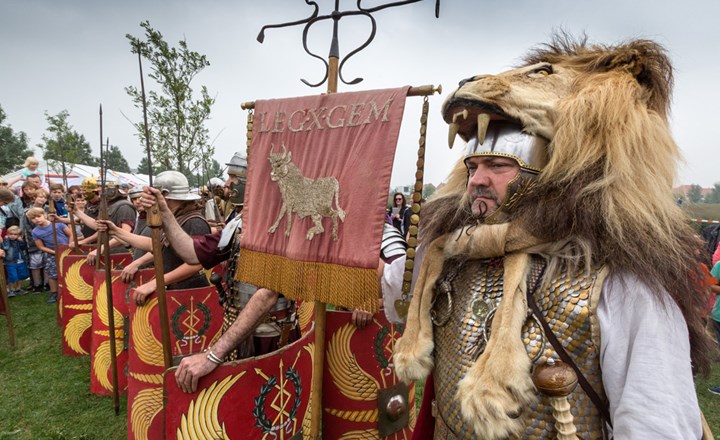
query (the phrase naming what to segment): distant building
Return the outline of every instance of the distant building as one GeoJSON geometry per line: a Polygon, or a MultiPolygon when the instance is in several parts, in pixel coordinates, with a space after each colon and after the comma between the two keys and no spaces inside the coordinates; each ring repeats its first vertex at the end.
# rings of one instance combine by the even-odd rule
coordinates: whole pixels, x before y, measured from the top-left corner
{"type": "MultiPolygon", "coordinates": [[[[687,197],[693,185],[682,185],[672,189],[674,195],[679,196],[687,197]]],[[[704,198],[713,192],[714,188],[701,188],[700,194],[704,198]]]]}

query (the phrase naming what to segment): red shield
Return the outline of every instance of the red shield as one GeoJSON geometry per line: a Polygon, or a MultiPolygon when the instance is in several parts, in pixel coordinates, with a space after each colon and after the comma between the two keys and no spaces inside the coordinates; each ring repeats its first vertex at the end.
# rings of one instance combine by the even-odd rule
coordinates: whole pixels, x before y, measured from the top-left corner
{"type": "Polygon", "coordinates": [[[315,309],[315,302],[311,301],[297,301],[296,304],[297,309],[298,323],[300,331],[303,336],[311,330],[313,326],[315,317],[314,315],[315,309]]]}
{"type": "MultiPolygon", "coordinates": [[[[95,267],[87,264],[85,256],[69,254],[63,257],[62,272],[58,272],[59,283],[64,287],[60,292],[62,308],[62,347],[64,355],[73,356],[89,355],[91,346],[92,304],[95,267]]],[[[110,255],[113,267],[126,264],[133,260],[130,254],[125,253],[110,255]]]]}
{"type": "Polygon", "coordinates": [[[208,439],[212,438],[239,439],[281,439],[302,438],[300,432],[309,433],[310,414],[307,410],[311,389],[314,331],[310,331],[298,341],[270,354],[222,365],[200,380],[197,393],[184,394],[176,384],[173,367],[165,374],[165,439],[208,439]]]}
{"type": "Polygon", "coordinates": [[[85,245],[81,245],[79,250],[74,250],[67,245],[58,245],[58,259],[57,263],[58,283],[57,321],[57,325],[62,327],[63,301],[63,290],[66,289],[64,281],[62,268],[63,266],[64,257],[71,255],[82,255],[94,249],[93,247],[85,245]]]}
{"type": "MultiPolygon", "coordinates": [[[[110,341],[107,296],[105,282],[105,270],[95,271],[94,286],[94,298],[92,316],[90,389],[93,394],[102,395],[112,395],[112,374],[110,358],[110,341]]],[[[125,283],[120,277],[122,271],[112,270],[112,285],[116,354],[118,377],[118,388],[120,394],[125,394],[127,390],[127,379],[126,372],[128,354],[126,345],[127,337],[125,323],[129,322],[128,301],[130,290],[134,286],[148,281],[154,277],[154,270],[138,271],[131,283],[125,283]]]]}
{"type": "Polygon", "coordinates": [[[324,369],[323,396],[323,439],[378,438],[402,439],[411,438],[415,420],[415,398],[414,385],[409,387],[406,402],[408,422],[404,428],[388,429],[387,424],[382,423],[386,418],[385,411],[379,411],[378,398],[402,386],[394,373],[394,368],[391,362],[395,342],[401,335],[403,329],[388,322],[383,312],[376,313],[371,324],[363,329],[358,329],[350,322],[352,312],[327,311],[326,349],[324,369]],[[381,435],[383,431],[393,433],[381,435]]]}
{"type": "MultiPolygon", "coordinates": [[[[129,304],[130,320],[130,338],[128,358],[128,439],[160,439],[163,435],[162,417],[163,401],[163,383],[164,363],[162,350],[157,297],[153,296],[144,306],[137,306],[132,300],[129,304]]],[[[181,290],[167,290],[166,295],[170,325],[172,352],[174,357],[187,355],[202,351],[210,346],[220,335],[223,318],[223,313],[215,286],[195,289],[181,290]]]]}

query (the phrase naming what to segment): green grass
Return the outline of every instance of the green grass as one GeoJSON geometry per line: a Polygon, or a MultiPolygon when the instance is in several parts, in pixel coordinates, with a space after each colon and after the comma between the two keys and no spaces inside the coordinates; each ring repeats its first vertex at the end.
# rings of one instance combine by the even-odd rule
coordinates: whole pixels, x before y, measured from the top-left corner
{"type": "Polygon", "coordinates": [[[720,396],[710,393],[707,388],[711,387],[720,386],[720,363],[716,362],[709,377],[707,378],[698,378],[696,381],[696,389],[700,406],[716,439],[720,437],[720,396]]]}
{"type": "Polygon", "coordinates": [[[695,218],[709,220],[720,220],[720,204],[694,203],[688,203],[683,206],[683,210],[687,213],[690,218],[695,218]]]}
{"type": "MultiPolygon", "coordinates": [[[[60,328],[55,324],[55,306],[46,302],[47,294],[37,295],[31,294],[10,299],[11,309],[15,333],[16,349],[10,352],[5,317],[0,315],[0,440],[78,440],[123,439],[127,438],[126,411],[126,399],[121,396],[119,416],[115,416],[111,398],[91,395],[89,391],[90,362],[88,357],[62,357],[60,328]]],[[[720,364],[715,364],[711,377],[697,380],[697,391],[700,404],[714,433],[720,435],[720,397],[706,391],[709,386],[720,385],[720,364]]],[[[423,384],[418,383],[416,387],[417,405],[422,401],[423,384]]]]}
{"type": "Polygon", "coordinates": [[[90,362],[89,357],[66,357],[61,354],[61,334],[55,320],[56,308],[54,304],[46,304],[47,294],[30,294],[10,299],[11,315],[14,326],[16,348],[10,352],[5,316],[0,316],[0,440],[67,440],[127,439],[126,399],[121,396],[119,416],[115,416],[112,398],[91,395],[89,389],[90,362]]]}

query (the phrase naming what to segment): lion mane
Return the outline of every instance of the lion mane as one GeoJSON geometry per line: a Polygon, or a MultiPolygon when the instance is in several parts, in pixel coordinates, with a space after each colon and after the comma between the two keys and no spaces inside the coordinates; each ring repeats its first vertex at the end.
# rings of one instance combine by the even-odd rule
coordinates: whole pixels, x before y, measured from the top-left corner
{"type": "MultiPolygon", "coordinates": [[[[629,271],[652,288],[660,302],[665,298],[661,290],[666,290],[682,311],[688,326],[693,366],[696,372],[709,373],[713,345],[703,326],[702,317],[707,298],[700,267],[702,243],[689,225],[686,216],[673,200],[671,189],[681,154],[671,134],[668,119],[673,78],[672,66],[664,48],[653,41],[638,39],[612,46],[588,44],[586,36],[576,39],[562,32],[554,35],[550,42],[531,51],[516,69],[494,76],[488,75],[469,78],[444,104],[444,118],[453,122],[451,103],[461,100],[466,108],[476,108],[519,123],[525,131],[550,140],[548,163],[531,191],[525,194],[509,214],[509,220],[542,241],[570,244],[557,251],[561,261],[581,261],[585,264],[604,264],[612,271],[629,271]]],[[[458,161],[444,187],[424,206],[421,230],[423,242],[428,242],[473,222],[465,194],[467,175],[463,161],[458,161]]],[[[461,136],[469,138],[474,127],[460,129],[461,136]]]]}

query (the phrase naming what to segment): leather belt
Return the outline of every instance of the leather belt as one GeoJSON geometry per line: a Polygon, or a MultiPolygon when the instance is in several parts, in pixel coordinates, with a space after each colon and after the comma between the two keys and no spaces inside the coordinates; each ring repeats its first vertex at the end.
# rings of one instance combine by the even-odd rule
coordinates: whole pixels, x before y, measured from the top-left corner
{"type": "Polygon", "coordinates": [[[286,321],[292,316],[290,308],[268,312],[266,316],[265,322],[281,322],[286,321]]]}

